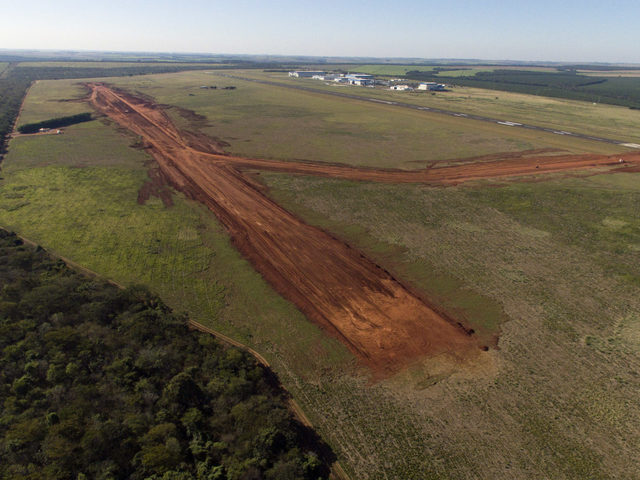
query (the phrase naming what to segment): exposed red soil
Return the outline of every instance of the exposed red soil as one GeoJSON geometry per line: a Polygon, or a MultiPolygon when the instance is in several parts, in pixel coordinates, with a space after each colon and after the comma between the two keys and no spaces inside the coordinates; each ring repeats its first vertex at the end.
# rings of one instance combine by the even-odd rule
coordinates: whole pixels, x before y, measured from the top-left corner
{"type": "Polygon", "coordinates": [[[138,192],[138,204],[145,204],[148,199],[152,196],[159,198],[163,203],[165,207],[169,207],[173,205],[173,200],[171,191],[167,188],[168,184],[162,172],[159,168],[152,168],[148,170],[149,180],[144,183],[138,192]]]}
{"type": "MultiPolygon", "coordinates": [[[[204,137],[179,131],[163,110],[149,101],[116,91],[101,84],[91,84],[90,103],[119,124],[140,135],[160,167],[163,176],[177,189],[208,206],[225,226],[236,246],[273,287],[294,303],[311,319],[339,339],[378,375],[392,374],[420,357],[450,353],[462,358],[480,350],[476,340],[453,319],[418,297],[384,270],[359,252],[321,230],[307,225],[266,197],[242,169],[247,168],[360,180],[407,183],[457,184],[471,179],[540,173],[618,164],[619,157],[577,156],[522,158],[417,171],[377,170],[336,165],[239,158],[220,154],[220,145],[204,137]]],[[[640,155],[625,155],[626,164],[640,164],[640,155]]]]}
{"type": "MultiPolygon", "coordinates": [[[[558,154],[564,151],[554,148],[542,148],[538,149],[532,149],[513,152],[503,152],[470,157],[465,157],[453,159],[439,160],[431,162],[427,168],[439,168],[445,166],[439,164],[475,163],[494,160],[504,160],[512,158],[519,158],[535,156],[540,156],[544,154],[558,154]]],[[[417,160],[406,162],[409,163],[423,164],[425,161],[417,160]]]]}
{"type": "Polygon", "coordinates": [[[339,165],[242,158],[218,155],[207,155],[214,161],[222,161],[240,168],[285,172],[289,173],[355,180],[391,183],[423,183],[441,185],[454,185],[473,180],[528,175],[589,169],[599,167],[611,167],[618,171],[630,171],[640,164],[640,154],[635,152],[608,156],[584,154],[580,155],[566,155],[519,157],[478,163],[456,165],[416,170],[371,169],[339,165]]]}

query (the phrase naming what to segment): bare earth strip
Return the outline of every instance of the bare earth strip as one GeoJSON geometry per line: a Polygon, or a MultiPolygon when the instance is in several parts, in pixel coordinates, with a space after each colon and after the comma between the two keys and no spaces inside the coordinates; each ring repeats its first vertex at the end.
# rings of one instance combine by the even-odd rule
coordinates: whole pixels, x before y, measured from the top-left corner
{"type": "MultiPolygon", "coordinates": [[[[354,353],[378,375],[391,374],[419,357],[437,355],[448,352],[464,358],[477,349],[477,344],[467,332],[413,294],[384,270],[353,249],[319,229],[308,226],[267,198],[229,162],[211,161],[209,156],[189,145],[190,139],[183,137],[163,111],[141,100],[115,92],[102,85],[92,85],[91,101],[97,109],[143,138],[169,181],[179,190],[207,205],[225,225],[237,247],[281,294],[296,304],[307,316],[344,342],[354,353]]],[[[214,148],[200,143],[197,148],[214,148]]]]}
{"type": "Polygon", "coordinates": [[[455,184],[473,179],[554,172],[597,167],[616,166],[616,171],[637,169],[640,164],[640,154],[628,154],[609,157],[596,155],[532,157],[428,169],[420,171],[376,170],[334,165],[247,159],[224,155],[213,141],[178,130],[160,108],[150,102],[113,90],[102,84],[91,84],[91,102],[95,108],[143,138],[166,178],[175,188],[208,206],[226,227],[235,245],[282,295],[296,304],[308,317],[345,343],[378,377],[393,374],[419,357],[450,353],[461,361],[471,358],[480,349],[473,336],[452,319],[410,291],[383,269],[358,252],[319,229],[307,225],[262,194],[241,169],[248,168],[361,180],[407,183],[421,182],[443,184],[455,184]]]}

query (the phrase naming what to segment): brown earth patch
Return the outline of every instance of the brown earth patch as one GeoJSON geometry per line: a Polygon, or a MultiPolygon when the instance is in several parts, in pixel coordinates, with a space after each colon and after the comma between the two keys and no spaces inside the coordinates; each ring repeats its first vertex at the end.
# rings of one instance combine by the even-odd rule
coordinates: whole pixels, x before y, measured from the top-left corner
{"type": "Polygon", "coordinates": [[[168,186],[169,185],[164,176],[160,168],[152,168],[148,170],[149,180],[145,182],[139,190],[137,202],[143,206],[152,195],[159,198],[167,208],[173,206],[173,201],[172,194],[168,186]]]}

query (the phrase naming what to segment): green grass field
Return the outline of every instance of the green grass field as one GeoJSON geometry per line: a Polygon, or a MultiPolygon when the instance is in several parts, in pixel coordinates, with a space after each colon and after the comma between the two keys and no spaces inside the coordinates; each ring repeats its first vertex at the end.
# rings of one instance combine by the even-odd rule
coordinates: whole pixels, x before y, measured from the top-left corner
{"type": "Polygon", "coordinates": [[[5,69],[8,67],[9,63],[5,62],[0,62],[0,76],[1,76],[5,69]]]}
{"type": "MultiPolygon", "coordinates": [[[[272,362],[277,374],[333,448],[353,479],[531,479],[635,478],[640,441],[640,409],[634,400],[640,396],[640,331],[637,253],[640,249],[637,215],[640,202],[639,174],[557,177],[534,183],[485,182],[450,188],[383,185],[271,174],[258,175],[284,207],[358,246],[402,278],[478,324],[482,334],[501,328],[499,348],[482,354],[471,366],[460,369],[451,358],[438,358],[420,363],[393,378],[372,384],[343,346],[327,337],[273,291],[235,250],[216,219],[204,208],[174,192],[172,208],[153,198],[142,206],[135,200],[153,162],[142,150],[131,148],[136,139],[103,119],[66,128],[64,135],[13,138],[4,161],[0,189],[0,226],[10,228],[50,249],[120,283],[144,283],[161,295],[170,306],[255,348],[272,362]]],[[[118,84],[208,116],[200,126],[211,135],[253,139],[267,147],[270,124],[288,118],[307,123],[315,115],[326,116],[326,97],[312,95],[293,101],[289,92],[253,90],[234,81],[237,91],[199,91],[205,73],[121,78],[118,84]],[[241,120],[257,116],[251,128],[241,120]]],[[[78,104],[60,101],[81,95],[73,81],[39,83],[26,100],[23,115],[40,120],[62,105],[61,114],[73,114],[78,104]]],[[[340,128],[361,132],[362,124],[345,120],[340,128]]],[[[302,140],[299,132],[289,148],[296,153],[302,140]]],[[[218,77],[204,84],[224,84],[218,77]]]]}
{"type": "Polygon", "coordinates": [[[640,77],[640,72],[639,68],[634,70],[618,70],[604,71],[582,70],[577,71],[582,75],[590,76],[609,77],[640,77]]]}
{"type": "Polygon", "coordinates": [[[17,123],[18,126],[23,124],[34,123],[54,118],[86,112],[91,112],[92,110],[85,102],[78,101],[87,94],[86,89],[81,85],[80,81],[55,80],[51,81],[37,81],[30,87],[29,94],[29,108],[24,108],[17,123]]]}

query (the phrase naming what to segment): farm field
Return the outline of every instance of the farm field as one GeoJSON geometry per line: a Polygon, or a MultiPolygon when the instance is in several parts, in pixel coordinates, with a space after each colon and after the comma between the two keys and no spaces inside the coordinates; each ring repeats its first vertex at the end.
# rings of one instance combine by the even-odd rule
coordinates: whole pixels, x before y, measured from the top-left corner
{"type": "Polygon", "coordinates": [[[613,77],[640,77],[640,69],[635,69],[631,70],[615,70],[607,71],[581,70],[577,71],[582,75],[590,76],[613,77]]]}
{"type": "Polygon", "coordinates": [[[423,71],[431,71],[436,67],[432,66],[412,65],[398,65],[394,64],[386,65],[372,65],[353,64],[349,65],[331,65],[325,66],[320,64],[317,68],[322,70],[329,69],[339,69],[351,72],[367,73],[374,75],[389,75],[387,76],[403,75],[412,70],[423,71]]]}
{"type": "MultiPolygon", "coordinates": [[[[556,98],[454,85],[449,92],[439,92],[432,94],[425,92],[405,92],[391,91],[383,87],[372,88],[328,86],[323,82],[307,79],[291,79],[284,73],[251,71],[245,70],[237,75],[245,77],[263,79],[293,85],[302,85],[323,91],[344,91],[354,95],[408,103],[449,110],[541,126],[591,135],[634,142],[640,141],[638,126],[640,122],[640,111],[619,106],[556,98]]],[[[592,151],[600,151],[603,147],[589,142],[587,147],[592,151]]],[[[565,143],[567,149],[577,148],[576,144],[565,143]]]]}
{"type": "Polygon", "coordinates": [[[0,62],[0,77],[4,71],[8,66],[9,64],[6,62],[0,62]]]}
{"type": "MultiPolygon", "coordinates": [[[[209,73],[191,72],[170,77],[166,76],[148,76],[135,80],[122,79],[114,80],[114,84],[151,95],[160,103],[174,105],[191,110],[204,117],[216,119],[211,128],[205,126],[200,130],[230,144],[227,151],[244,156],[352,164],[376,167],[417,168],[434,161],[511,151],[574,146],[573,151],[582,153],[587,151],[573,142],[547,134],[548,139],[541,139],[538,133],[509,131],[507,136],[501,126],[443,117],[421,112],[407,113],[382,105],[363,105],[356,101],[340,99],[277,88],[224,77],[213,71],[209,73]],[[236,90],[200,89],[200,85],[237,86],[236,90]]],[[[172,118],[182,126],[189,125],[176,111],[172,118]]]]}
{"type": "MultiPolygon", "coordinates": [[[[640,410],[627,400],[638,396],[638,271],[632,259],[640,244],[636,220],[639,197],[637,174],[553,176],[537,182],[480,182],[448,188],[420,185],[395,185],[262,173],[252,178],[263,181],[278,201],[310,223],[325,227],[421,290],[439,276],[425,270],[447,272],[435,294],[442,299],[465,290],[471,300],[446,305],[473,317],[481,311],[487,332],[500,331],[499,350],[490,349],[474,365],[463,368],[447,358],[428,359],[392,377],[373,383],[345,348],[307,321],[291,304],[279,298],[235,251],[218,222],[201,206],[172,191],[170,208],[153,196],[143,205],[136,200],[153,164],[144,152],[130,148],[138,139],[104,119],[67,128],[64,135],[14,138],[4,164],[0,201],[0,223],[96,271],[122,283],[147,283],[177,309],[189,312],[196,319],[245,342],[267,356],[285,384],[330,443],[353,478],[633,478],[640,441],[640,410]]],[[[229,141],[217,132],[226,109],[209,105],[219,98],[200,93],[198,73],[121,79],[112,82],[165,103],[193,109],[205,119],[173,111],[172,120],[229,141]]],[[[77,98],[81,91],[70,80],[50,90],[41,82],[26,101],[24,113],[38,119],[51,104],[75,107],[64,99],[77,98]]],[[[275,106],[291,98],[275,96],[267,109],[256,103],[254,115],[267,124],[275,106]]],[[[290,159],[305,157],[296,155],[300,140],[292,145],[290,159]]],[[[354,152],[345,163],[358,163],[354,152]]],[[[253,101],[265,98],[260,90],[253,101]]]]}

